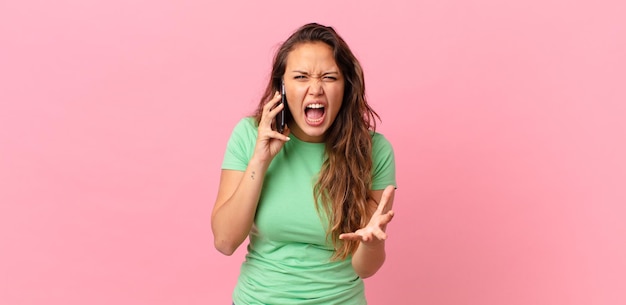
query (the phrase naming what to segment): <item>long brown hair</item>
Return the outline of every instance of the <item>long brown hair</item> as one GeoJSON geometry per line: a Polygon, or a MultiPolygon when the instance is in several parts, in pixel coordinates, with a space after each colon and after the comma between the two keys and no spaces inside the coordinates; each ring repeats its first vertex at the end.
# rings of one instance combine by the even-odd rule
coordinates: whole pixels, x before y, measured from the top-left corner
{"type": "Polygon", "coordinates": [[[376,127],[376,119],[380,119],[377,113],[368,105],[365,94],[364,74],[360,64],[345,42],[333,28],[314,23],[310,23],[299,28],[281,45],[274,58],[270,80],[254,115],[259,124],[263,107],[279,89],[286,68],[287,56],[299,44],[310,42],[323,42],[332,48],[335,61],[345,79],[343,102],[338,114],[325,136],[325,149],[326,157],[314,188],[315,199],[318,210],[321,205],[329,221],[329,235],[336,250],[333,259],[344,259],[355,252],[359,243],[355,241],[339,241],[339,234],[355,231],[367,225],[373,210],[368,203],[371,197],[372,174],[372,133],[376,127]]]}

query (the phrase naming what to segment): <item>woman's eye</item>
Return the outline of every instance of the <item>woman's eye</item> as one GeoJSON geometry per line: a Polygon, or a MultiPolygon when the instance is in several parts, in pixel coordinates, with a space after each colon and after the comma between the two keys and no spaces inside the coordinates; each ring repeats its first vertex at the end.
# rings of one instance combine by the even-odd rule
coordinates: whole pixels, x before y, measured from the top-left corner
{"type": "Polygon", "coordinates": [[[331,76],[325,76],[323,79],[327,81],[336,81],[337,79],[337,77],[331,76]]]}
{"type": "Polygon", "coordinates": [[[299,80],[305,80],[308,78],[304,75],[298,75],[294,77],[294,79],[299,80]]]}

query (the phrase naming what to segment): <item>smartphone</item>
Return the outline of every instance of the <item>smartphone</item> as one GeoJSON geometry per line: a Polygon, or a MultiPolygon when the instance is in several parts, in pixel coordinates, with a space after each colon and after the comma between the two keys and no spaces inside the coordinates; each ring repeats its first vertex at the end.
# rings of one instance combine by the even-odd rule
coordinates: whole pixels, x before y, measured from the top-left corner
{"type": "Polygon", "coordinates": [[[281,103],[284,105],[282,110],[277,114],[275,119],[276,121],[276,126],[277,130],[279,133],[283,133],[285,128],[286,118],[286,111],[287,107],[288,107],[286,98],[284,80],[281,85],[281,103]]]}

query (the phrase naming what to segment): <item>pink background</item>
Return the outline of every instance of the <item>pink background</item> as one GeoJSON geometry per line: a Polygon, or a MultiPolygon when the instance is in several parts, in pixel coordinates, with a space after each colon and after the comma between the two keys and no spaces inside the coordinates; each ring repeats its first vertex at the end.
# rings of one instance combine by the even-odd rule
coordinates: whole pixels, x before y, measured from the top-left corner
{"type": "Polygon", "coordinates": [[[511,1],[491,0],[371,1],[224,1],[218,5],[201,1],[129,0],[87,1],[1,1],[0,5],[0,304],[228,304],[245,248],[228,258],[213,250],[210,220],[225,143],[236,121],[253,110],[268,76],[271,57],[278,44],[303,23],[315,21],[334,26],[353,48],[365,68],[369,100],[384,120],[378,127],[395,145],[399,188],[394,205],[398,215],[389,229],[388,262],[378,274],[365,282],[370,304],[626,304],[626,25],[624,1],[511,1]]]}

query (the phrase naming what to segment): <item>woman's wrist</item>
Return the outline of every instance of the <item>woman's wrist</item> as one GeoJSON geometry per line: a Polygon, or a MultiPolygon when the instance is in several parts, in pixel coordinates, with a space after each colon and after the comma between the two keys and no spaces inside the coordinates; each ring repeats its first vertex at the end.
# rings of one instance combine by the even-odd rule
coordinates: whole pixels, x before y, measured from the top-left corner
{"type": "Polygon", "coordinates": [[[385,241],[383,240],[372,240],[374,241],[365,242],[361,241],[360,243],[360,247],[362,247],[365,251],[369,252],[376,251],[384,251],[385,247],[385,241]]]}
{"type": "Polygon", "coordinates": [[[271,163],[271,159],[269,160],[261,159],[255,155],[257,154],[253,155],[248,164],[248,167],[252,169],[252,170],[265,172],[265,171],[269,166],[270,161],[271,163]]]}

